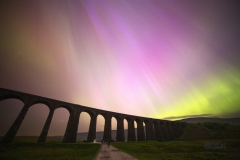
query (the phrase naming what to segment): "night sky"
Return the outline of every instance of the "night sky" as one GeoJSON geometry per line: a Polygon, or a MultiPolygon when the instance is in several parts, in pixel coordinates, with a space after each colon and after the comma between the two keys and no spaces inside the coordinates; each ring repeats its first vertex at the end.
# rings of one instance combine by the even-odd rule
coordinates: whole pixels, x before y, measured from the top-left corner
{"type": "MultiPolygon", "coordinates": [[[[197,1],[187,0],[116,0],[48,1],[40,0],[38,1],[12,1],[0,2],[0,87],[19,91],[100,109],[153,118],[164,118],[174,120],[184,117],[210,116],[215,117],[239,117],[240,113],[240,6],[239,0],[201,0],[197,1]]],[[[4,125],[9,117],[16,117],[21,108],[10,108],[15,102],[6,101],[0,102],[0,125],[7,131],[4,125]]],[[[38,116],[42,126],[49,111],[45,105],[43,110],[39,107],[32,113],[32,117],[38,116]]],[[[67,120],[69,113],[64,109],[59,109],[57,121],[67,120]]],[[[58,134],[57,130],[52,129],[51,135],[58,134]]],[[[27,134],[23,130],[22,134],[27,134]]]]}

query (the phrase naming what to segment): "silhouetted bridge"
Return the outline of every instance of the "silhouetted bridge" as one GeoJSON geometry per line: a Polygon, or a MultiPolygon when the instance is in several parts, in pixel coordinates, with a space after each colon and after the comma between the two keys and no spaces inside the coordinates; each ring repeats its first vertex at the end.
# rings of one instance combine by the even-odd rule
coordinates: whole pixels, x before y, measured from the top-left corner
{"type": "Polygon", "coordinates": [[[27,113],[29,108],[35,104],[41,103],[47,105],[50,111],[44,126],[37,142],[45,142],[55,109],[60,108],[66,108],[69,112],[69,118],[66,129],[63,139],[62,143],[75,143],[76,141],[78,127],[80,114],[82,112],[87,112],[90,116],[91,119],[88,134],[87,141],[92,142],[96,137],[96,126],[97,116],[100,115],[104,116],[105,121],[103,139],[111,139],[111,121],[112,117],[115,117],[117,121],[117,130],[116,141],[125,141],[124,134],[124,124],[123,122],[125,118],[128,123],[128,141],[136,141],[134,123],[135,120],[137,124],[137,141],[152,140],[163,141],[172,140],[179,136],[182,132],[183,127],[187,126],[185,122],[174,122],[165,120],[143,117],[125,114],[102,110],[65,102],[21,92],[0,88],[0,101],[12,98],[17,99],[23,102],[24,106],[16,119],[10,128],[1,141],[1,143],[11,143],[14,139],[17,132],[24,118],[27,113]],[[143,121],[145,124],[145,130],[144,132],[143,121]]]}

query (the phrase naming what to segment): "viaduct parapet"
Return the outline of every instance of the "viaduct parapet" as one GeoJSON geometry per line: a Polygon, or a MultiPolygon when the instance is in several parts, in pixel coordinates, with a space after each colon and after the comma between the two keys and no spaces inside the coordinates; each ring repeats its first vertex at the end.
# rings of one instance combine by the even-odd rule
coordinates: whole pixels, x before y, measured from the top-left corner
{"type": "Polygon", "coordinates": [[[23,102],[24,106],[20,112],[16,119],[8,131],[2,139],[0,143],[11,143],[14,139],[17,132],[24,118],[27,113],[29,108],[35,104],[39,103],[44,104],[48,107],[50,111],[41,133],[38,139],[38,142],[45,142],[47,137],[48,132],[52,119],[54,112],[57,108],[66,108],[69,112],[69,117],[65,133],[63,139],[62,143],[76,143],[77,134],[79,119],[81,112],[87,112],[91,117],[88,134],[87,141],[92,142],[96,139],[96,126],[97,116],[100,115],[104,116],[105,121],[103,139],[112,139],[111,132],[111,121],[112,117],[115,117],[117,121],[117,130],[116,141],[125,141],[124,132],[124,126],[123,122],[125,118],[128,123],[128,141],[141,141],[150,140],[165,141],[172,140],[180,136],[182,132],[182,129],[186,126],[186,122],[174,122],[165,120],[143,117],[102,110],[84,106],[65,102],[48,98],[30,94],[12,90],[0,88],[0,101],[12,98],[17,99],[23,102]],[[135,135],[134,120],[137,124],[137,138],[135,135]],[[144,130],[143,121],[145,124],[145,132],[144,130]]]}

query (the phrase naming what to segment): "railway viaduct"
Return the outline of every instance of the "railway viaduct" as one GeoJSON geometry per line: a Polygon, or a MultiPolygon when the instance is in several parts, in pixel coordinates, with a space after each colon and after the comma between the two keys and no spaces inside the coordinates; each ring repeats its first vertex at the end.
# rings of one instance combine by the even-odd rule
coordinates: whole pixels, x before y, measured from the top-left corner
{"type": "Polygon", "coordinates": [[[96,137],[96,126],[97,116],[100,115],[104,116],[105,121],[103,139],[111,139],[111,121],[112,117],[115,117],[117,121],[117,132],[116,141],[125,141],[124,132],[124,126],[123,122],[125,118],[128,123],[128,141],[139,141],[150,140],[165,141],[172,140],[179,136],[182,132],[182,129],[186,126],[186,122],[174,122],[165,120],[143,117],[138,116],[119,113],[97,109],[75,104],[73,104],[61,101],[48,98],[30,94],[12,90],[0,88],[0,101],[12,98],[17,99],[23,102],[24,106],[20,112],[16,119],[8,131],[2,139],[0,143],[11,143],[14,139],[17,132],[24,118],[27,113],[29,108],[35,104],[41,103],[47,105],[50,111],[47,118],[41,133],[38,139],[38,142],[45,142],[55,109],[60,108],[66,108],[69,112],[69,117],[65,133],[63,139],[62,143],[76,143],[77,134],[79,119],[81,112],[87,112],[91,117],[88,134],[87,141],[93,142],[96,137]],[[137,124],[137,138],[135,135],[134,120],[137,124]],[[144,130],[143,121],[145,124],[145,132],[144,130]]]}

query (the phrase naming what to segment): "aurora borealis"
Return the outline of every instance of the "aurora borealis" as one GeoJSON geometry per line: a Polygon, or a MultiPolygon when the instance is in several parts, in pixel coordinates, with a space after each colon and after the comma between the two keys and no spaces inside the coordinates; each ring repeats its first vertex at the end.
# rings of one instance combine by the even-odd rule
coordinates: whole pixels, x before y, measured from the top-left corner
{"type": "Polygon", "coordinates": [[[11,1],[1,2],[0,13],[1,24],[0,29],[0,71],[1,75],[0,87],[20,91],[100,109],[146,117],[176,119],[183,117],[192,117],[205,115],[215,117],[236,117],[240,115],[240,33],[239,2],[233,0],[225,1],[221,0],[217,1],[166,0],[113,0],[51,1],[46,1],[17,2],[11,1]]]}

